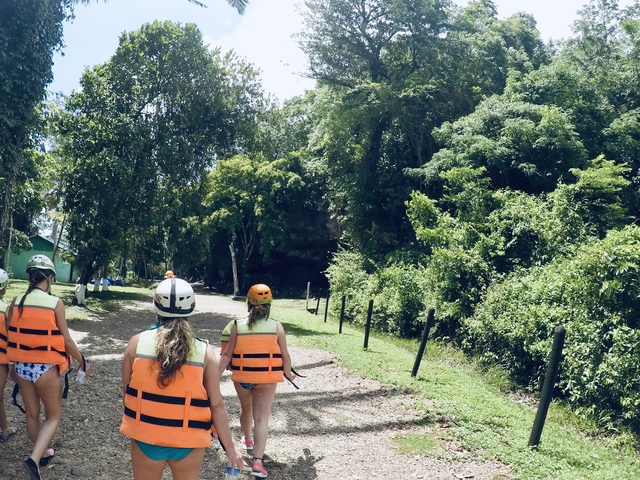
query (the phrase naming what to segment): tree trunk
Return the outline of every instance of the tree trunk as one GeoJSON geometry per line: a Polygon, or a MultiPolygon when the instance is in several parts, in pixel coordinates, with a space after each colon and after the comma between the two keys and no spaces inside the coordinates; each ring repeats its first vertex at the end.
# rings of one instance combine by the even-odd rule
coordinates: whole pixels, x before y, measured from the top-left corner
{"type": "MultiPolygon", "coordinates": [[[[0,219],[0,248],[6,248],[5,237],[8,226],[12,218],[13,208],[13,192],[22,163],[22,153],[18,147],[22,143],[22,139],[20,137],[16,139],[15,150],[17,154],[6,181],[3,203],[2,212],[0,219]]],[[[0,258],[5,258],[2,255],[0,258]]]]}
{"type": "Polygon", "coordinates": [[[238,278],[237,257],[236,253],[235,240],[236,237],[235,234],[232,236],[232,240],[229,246],[231,255],[232,267],[233,278],[234,290],[234,296],[239,296],[240,292],[238,278]]]}
{"type": "Polygon", "coordinates": [[[108,268],[109,267],[105,266],[102,271],[103,272],[102,279],[103,282],[102,287],[102,291],[105,292],[109,291],[109,283],[107,278],[108,274],[108,268]]]}
{"type": "Polygon", "coordinates": [[[56,239],[56,236],[54,236],[54,240],[55,242],[52,257],[52,261],[55,265],[55,260],[61,238],[64,230],[66,219],[66,217],[63,217],[63,221],[60,227],[60,230],[56,239]]]}

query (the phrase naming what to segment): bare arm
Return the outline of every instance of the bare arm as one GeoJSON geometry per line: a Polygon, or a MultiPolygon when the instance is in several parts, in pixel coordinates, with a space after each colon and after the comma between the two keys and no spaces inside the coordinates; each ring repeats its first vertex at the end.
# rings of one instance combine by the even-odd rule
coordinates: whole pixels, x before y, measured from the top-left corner
{"type": "Polygon", "coordinates": [[[222,374],[230,365],[237,338],[237,325],[234,324],[232,327],[228,344],[224,352],[221,354],[218,367],[220,377],[222,374]]]}
{"type": "Polygon", "coordinates": [[[203,382],[209,398],[212,417],[217,434],[224,448],[226,455],[230,462],[232,467],[242,470],[243,466],[242,454],[235,447],[230,430],[228,416],[222,395],[220,391],[219,368],[215,352],[211,346],[207,346],[204,368],[204,377],[203,382]]]}
{"type": "Polygon", "coordinates": [[[126,393],[126,389],[129,384],[131,380],[133,364],[135,357],[135,351],[136,353],[139,338],[139,334],[132,337],[124,351],[121,371],[123,391],[123,403],[126,393]]]}
{"type": "Polygon", "coordinates": [[[64,339],[65,345],[65,350],[76,360],[83,370],[89,373],[90,367],[85,363],[84,358],[73,339],[71,338],[66,320],[65,308],[63,302],[59,299],[55,309],[56,324],[64,339]]]}
{"type": "Polygon", "coordinates": [[[288,350],[286,342],[286,337],[284,328],[280,322],[278,322],[276,331],[277,341],[280,347],[282,355],[283,366],[283,370],[285,377],[292,381],[296,378],[296,375],[292,374],[291,369],[291,359],[288,350]]]}

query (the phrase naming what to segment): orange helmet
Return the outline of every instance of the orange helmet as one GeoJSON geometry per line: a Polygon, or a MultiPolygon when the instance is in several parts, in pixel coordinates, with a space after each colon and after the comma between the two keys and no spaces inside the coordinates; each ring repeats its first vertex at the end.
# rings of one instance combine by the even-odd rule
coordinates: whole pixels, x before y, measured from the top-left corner
{"type": "Polygon", "coordinates": [[[247,296],[247,300],[251,305],[272,304],[272,294],[270,289],[267,285],[263,284],[256,284],[251,287],[248,292],[247,296]]]}
{"type": "Polygon", "coordinates": [[[165,274],[165,278],[175,278],[175,274],[170,270],[168,270],[165,274]]]}

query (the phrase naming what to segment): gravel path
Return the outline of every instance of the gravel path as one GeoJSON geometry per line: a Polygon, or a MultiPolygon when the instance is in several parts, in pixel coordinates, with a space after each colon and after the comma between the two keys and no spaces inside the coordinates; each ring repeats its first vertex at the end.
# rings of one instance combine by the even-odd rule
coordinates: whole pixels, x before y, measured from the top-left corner
{"type": "MultiPolygon", "coordinates": [[[[428,412],[415,408],[413,395],[366,379],[349,376],[338,365],[337,358],[325,351],[290,347],[294,367],[307,378],[298,379],[299,390],[284,384],[279,384],[270,422],[270,437],[264,462],[272,480],[333,479],[434,479],[506,480],[513,478],[507,466],[493,461],[482,461],[466,450],[449,444],[437,451],[422,455],[403,455],[394,447],[393,438],[397,435],[438,430],[428,412]]],[[[84,386],[73,384],[64,405],[63,420],[54,442],[57,452],[55,459],[41,472],[46,480],[88,478],[98,480],[132,479],[129,457],[129,440],[118,432],[122,412],[120,376],[121,355],[128,339],[154,322],[154,315],[148,303],[137,303],[122,311],[98,317],[89,322],[76,323],[82,327],[73,333],[83,352],[92,362],[92,374],[84,386]]],[[[191,321],[199,337],[208,339],[213,344],[218,344],[221,331],[229,320],[245,315],[246,305],[221,295],[198,293],[196,313],[191,321]]],[[[19,428],[19,434],[0,446],[0,480],[25,479],[21,464],[31,448],[25,429],[24,417],[16,407],[10,405],[11,383],[5,389],[5,402],[11,422],[19,428]]],[[[225,457],[218,448],[207,449],[200,478],[204,480],[223,479],[225,457]]],[[[221,386],[229,414],[233,434],[237,439],[241,436],[238,418],[239,406],[229,375],[225,372],[221,386]]],[[[240,478],[250,479],[247,468],[240,478]]],[[[172,478],[167,468],[163,480],[172,478]]]]}

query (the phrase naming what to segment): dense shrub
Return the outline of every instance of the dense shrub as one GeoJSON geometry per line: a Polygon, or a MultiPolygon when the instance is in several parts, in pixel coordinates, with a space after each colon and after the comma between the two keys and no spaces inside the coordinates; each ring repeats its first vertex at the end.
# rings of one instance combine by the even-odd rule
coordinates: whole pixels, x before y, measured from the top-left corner
{"type": "Polygon", "coordinates": [[[372,327],[377,330],[408,338],[418,336],[426,319],[421,314],[425,308],[426,300],[424,281],[424,272],[421,268],[398,263],[369,272],[366,267],[371,267],[365,257],[353,251],[340,251],[335,255],[332,263],[327,270],[331,293],[330,308],[331,315],[335,318],[339,318],[342,296],[346,296],[345,311],[345,320],[351,323],[363,326],[366,321],[370,299],[374,298],[374,307],[372,315],[372,327]]]}
{"type": "Polygon", "coordinates": [[[339,318],[342,296],[346,296],[345,309],[345,322],[356,323],[360,320],[364,323],[363,315],[366,315],[365,292],[369,278],[368,270],[372,268],[365,256],[355,251],[339,250],[334,256],[332,261],[326,271],[330,286],[330,303],[329,307],[331,315],[335,318],[339,318]]]}
{"type": "Polygon", "coordinates": [[[375,297],[372,318],[372,326],[378,330],[390,333],[403,338],[413,338],[419,336],[425,321],[425,317],[421,315],[425,307],[426,298],[424,284],[424,273],[422,269],[402,264],[396,264],[379,270],[369,278],[368,293],[375,297]]]}
{"type": "Polygon", "coordinates": [[[566,326],[567,332],[558,385],[572,404],[602,420],[622,418],[640,429],[640,311],[640,228],[631,226],[622,230],[610,232],[606,238],[583,245],[570,257],[529,271],[525,274],[512,274],[505,281],[491,285],[483,302],[465,325],[465,344],[468,349],[503,365],[526,385],[540,387],[550,350],[554,329],[561,324],[566,326]]]}

